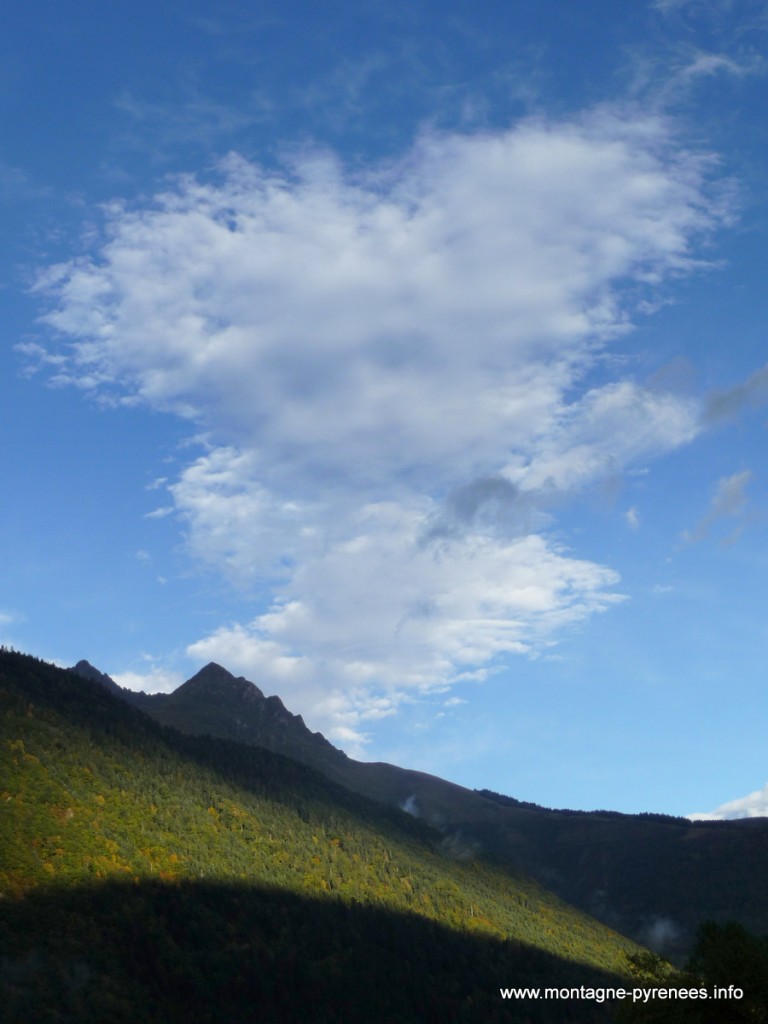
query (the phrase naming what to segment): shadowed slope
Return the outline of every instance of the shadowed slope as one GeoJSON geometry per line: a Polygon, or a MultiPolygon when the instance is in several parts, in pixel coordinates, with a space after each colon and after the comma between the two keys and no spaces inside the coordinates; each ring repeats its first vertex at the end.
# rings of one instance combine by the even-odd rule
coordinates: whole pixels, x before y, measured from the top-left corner
{"type": "Polygon", "coordinates": [[[614,987],[618,979],[516,943],[458,931],[432,921],[379,908],[305,897],[289,891],[245,885],[186,881],[172,885],[149,881],[138,884],[112,882],[68,888],[49,887],[0,906],[0,981],[6,1024],[43,1024],[57,1020],[69,1024],[221,1024],[279,1024],[393,1024],[575,1021],[593,1024],[612,1019],[608,1007],[589,1000],[503,1002],[498,989],[511,986],[614,987]]]}

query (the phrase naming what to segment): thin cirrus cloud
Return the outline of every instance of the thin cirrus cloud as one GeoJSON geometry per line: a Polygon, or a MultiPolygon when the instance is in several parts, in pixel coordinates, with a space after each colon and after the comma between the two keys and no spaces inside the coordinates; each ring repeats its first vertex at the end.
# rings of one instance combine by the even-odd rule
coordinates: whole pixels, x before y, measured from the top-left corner
{"type": "Polygon", "coordinates": [[[714,423],[721,421],[735,418],[745,409],[751,406],[760,406],[768,400],[768,364],[758,369],[744,382],[727,389],[716,391],[708,396],[704,409],[704,416],[707,422],[714,423]]]}
{"type": "Polygon", "coordinates": [[[574,556],[548,533],[553,503],[604,475],[675,448],[693,438],[703,422],[696,402],[618,378],[607,380],[602,354],[629,330],[634,301],[696,267],[695,240],[715,227],[721,214],[705,179],[711,164],[677,147],[663,120],[602,109],[569,122],[526,121],[506,131],[469,135],[425,134],[402,160],[352,173],[329,153],[301,152],[282,170],[268,170],[230,155],[214,182],[185,177],[145,206],[110,205],[103,238],[92,255],[52,268],[41,277],[53,339],[40,356],[55,383],[79,385],[109,402],[138,402],[179,414],[204,433],[205,450],[166,486],[194,557],[263,594],[265,611],[250,621],[226,624],[189,647],[193,657],[215,658],[265,684],[280,687],[294,705],[338,739],[361,741],[366,720],[393,713],[400,701],[488,671],[508,654],[537,651],[567,626],[618,600],[614,570],[574,556]]]}
{"type": "Polygon", "coordinates": [[[749,500],[746,489],[752,478],[752,472],[747,469],[719,479],[716,485],[707,514],[702,518],[692,532],[684,531],[683,538],[686,542],[695,543],[706,539],[714,527],[724,521],[737,524],[735,530],[728,539],[733,541],[738,537],[748,508],[749,500]]]}

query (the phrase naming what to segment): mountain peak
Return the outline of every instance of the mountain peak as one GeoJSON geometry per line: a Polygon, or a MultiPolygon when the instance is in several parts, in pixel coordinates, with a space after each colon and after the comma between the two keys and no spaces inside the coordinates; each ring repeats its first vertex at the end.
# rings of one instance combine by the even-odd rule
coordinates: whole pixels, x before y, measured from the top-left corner
{"type": "Polygon", "coordinates": [[[218,677],[232,679],[237,678],[225,668],[216,662],[211,661],[198,671],[195,676],[190,678],[196,678],[201,676],[208,677],[218,677]]]}
{"type": "Polygon", "coordinates": [[[85,659],[82,659],[69,670],[75,672],[83,678],[90,678],[99,681],[111,678],[98,670],[85,659]]]}
{"type": "Polygon", "coordinates": [[[124,695],[124,690],[108,675],[97,669],[86,660],[82,659],[69,670],[81,677],[101,684],[112,692],[122,696],[124,695]]]}
{"type": "Polygon", "coordinates": [[[310,731],[300,715],[291,714],[278,696],[266,697],[259,687],[242,676],[237,677],[216,662],[210,662],[171,693],[146,694],[123,689],[107,676],[82,659],[72,670],[83,677],[99,682],[116,694],[162,723],[194,735],[207,734],[267,748],[320,768],[346,761],[346,755],[335,747],[319,733],[310,731]]]}
{"type": "Polygon", "coordinates": [[[264,694],[255,684],[242,677],[236,677],[222,666],[214,662],[210,662],[174,691],[172,695],[176,700],[183,700],[189,697],[210,697],[230,702],[234,699],[250,701],[265,700],[264,694]]]}

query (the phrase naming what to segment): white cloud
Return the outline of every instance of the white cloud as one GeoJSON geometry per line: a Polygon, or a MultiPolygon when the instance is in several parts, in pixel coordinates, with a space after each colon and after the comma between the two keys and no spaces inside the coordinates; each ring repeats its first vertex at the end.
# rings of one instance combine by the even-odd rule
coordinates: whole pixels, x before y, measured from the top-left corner
{"type": "Polygon", "coordinates": [[[687,816],[693,820],[715,820],[738,819],[758,817],[768,817],[768,783],[760,790],[754,791],[746,796],[724,803],[710,812],[695,813],[687,816]]]}
{"type": "Polygon", "coordinates": [[[625,519],[629,527],[633,530],[639,529],[640,521],[639,514],[635,506],[628,508],[625,514],[625,519]]]}
{"type": "Polygon", "coordinates": [[[762,65],[755,64],[747,65],[739,63],[733,59],[722,54],[706,53],[702,52],[695,55],[685,67],[680,72],[681,76],[693,78],[712,75],[721,72],[725,72],[740,77],[753,73],[762,65]]]}
{"type": "Polygon", "coordinates": [[[476,533],[423,542],[424,518],[390,503],[362,508],[354,519],[345,521],[345,536],[307,553],[282,589],[285,595],[249,624],[224,627],[191,646],[188,653],[198,659],[220,661],[248,673],[263,686],[279,688],[292,707],[299,708],[325,727],[327,719],[338,714],[345,695],[355,723],[370,705],[370,693],[383,690],[391,695],[427,691],[464,677],[508,654],[532,652],[548,642],[558,631],[619,599],[606,591],[619,580],[611,570],[566,556],[537,534],[508,540],[476,533]],[[327,704],[329,693],[342,702],[327,704]]]}
{"type": "Polygon", "coordinates": [[[541,650],[565,627],[610,604],[617,577],[610,569],[574,557],[548,535],[553,498],[687,442],[701,426],[696,403],[621,379],[598,383],[591,373],[607,373],[601,352],[630,328],[630,317],[664,280],[697,267],[693,240],[714,226],[703,179],[709,163],[676,148],[663,120],[603,110],[567,123],[524,122],[503,133],[423,136],[403,160],[352,174],[329,154],[304,152],[281,174],[230,156],[215,184],[186,177],[145,207],[109,206],[105,237],[94,255],[51,269],[39,286],[53,298],[46,320],[62,341],[45,356],[53,381],[86,385],[104,399],[172,410],[206,431],[205,450],[167,487],[194,556],[267,595],[267,612],[220,628],[189,648],[194,657],[212,657],[264,684],[292,689],[292,706],[359,736],[360,723],[385,699],[387,713],[411,694],[486,672],[509,653],[541,650]]]}
{"type": "Polygon", "coordinates": [[[165,506],[163,507],[159,507],[150,512],[145,514],[144,518],[149,519],[157,519],[164,518],[172,514],[176,511],[174,506],[165,506]]]}
{"type": "Polygon", "coordinates": [[[135,691],[144,691],[148,693],[171,693],[184,681],[184,677],[180,673],[159,668],[153,668],[144,674],[130,671],[121,673],[110,673],[110,677],[120,686],[135,691]]]}
{"type": "Polygon", "coordinates": [[[641,388],[629,381],[620,381],[591,390],[569,405],[562,404],[557,411],[558,419],[550,423],[548,435],[538,443],[535,455],[521,476],[528,486],[541,487],[552,485],[559,489],[568,489],[611,472],[616,472],[642,458],[668,451],[693,439],[699,431],[697,403],[671,394],[659,394],[641,388]]]}

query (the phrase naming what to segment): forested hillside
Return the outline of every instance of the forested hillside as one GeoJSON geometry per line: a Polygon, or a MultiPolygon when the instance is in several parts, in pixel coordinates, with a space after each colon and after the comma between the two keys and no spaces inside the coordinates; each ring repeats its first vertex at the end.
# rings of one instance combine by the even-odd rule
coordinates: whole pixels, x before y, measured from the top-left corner
{"type": "Polygon", "coordinates": [[[507,811],[495,820],[475,824],[474,833],[485,849],[535,876],[563,898],[642,942],[651,943],[678,962],[685,961],[700,926],[706,921],[737,922],[756,934],[768,934],[768,820],[696,821],[651,813],[631,815],[600,811],[589,813],[521,806],[519,801],[485,791],[481,794],[507,811]]]}
{"type": "MultiPolygon", "coordinates": [[[[0,949],[5,1005],[12,1021],[269,1021],[459,1021],[520,1020],[521,1006],[512,1011],[499,1002],[499,986],[596,982],[624,972],[632,943],[554,898],[527,877],[488,866],[412,817],[352,794],[307,767],[263,749],[205,737],[189,737],[159,725],[100,685],[15,652],[0,652],[1,718],[0,949]]],[[[595,1006],[539,1003],[524,1008],[530,1020],[599,1020],[595,1006]]]]}
{"type": "Polygon", "coordinates": [[[697,822],[651,813],[632,815],[611,811],[579,812],[549,809],[487,790],[473,791],[434,776],[388,764],[356,762],[311,731],[275,697],[265,697],[257,686],[211,663],[171,694],[145,695],[119,689],[113,681],[82,661],[75,669],[146,712],[156,720],[190,734],[204,733],[286,753],[349,790],[393,808],[406,805],[462,848],[476,850],[501,865],[532,876],[564,900],[642,943],[650,943],[680,964],[688,957],[699,926],[705,921],[736,921],[757,934],[768,932],[768,820],[697,822]]]}

